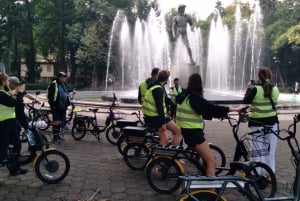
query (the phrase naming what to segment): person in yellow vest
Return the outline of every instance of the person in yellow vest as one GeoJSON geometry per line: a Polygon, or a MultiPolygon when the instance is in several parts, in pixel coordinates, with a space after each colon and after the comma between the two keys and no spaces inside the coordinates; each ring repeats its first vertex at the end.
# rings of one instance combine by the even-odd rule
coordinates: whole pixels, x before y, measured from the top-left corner
{"type": "Polygon", "coordinates": [[[8,91],[8,76],[4,73],[0,73],[0,164],[3,164],[3,161],[7,155],[8,148],[9,144],[13,145],[14,158],[13,156],[10,161],[10,166],[9,173],[12,177],[20,174],[24,174],[28,171],[21,168],[18,163],[18,158],[20,153],[21,147],[21,143],[19,139],[19,136],[16,129],[16,118],[15,107],[22,104],[23,91],[21,91],[21,88],[17,87],[15,91],[16,95],[16,98],[12,98],[14,97],[8,91]]]}
{"type": "Polygon", "coordinates": [[[176,125],[174,121],[170,119],[167,115],[167,104],[168,106],[167,99],[168,100],[166,93],[165,88],[164,88],[168,81],[170,74],[167,70],[161,70],[158,74],[158,80],[149,86],[146,92],[142,106],[142,111],[145,117],[145,123],[150,125],[155,128],[158,133],[160,140],[160,144],[164,145],[168,144],[168,137],[167,130],[170,130],[172,132],[173,136],[172,144],[176,146],[178,145],[182,137],[181,136],[180,130],[176,125]]]}
{"type": "MultiPolygon", "coordinates": [[[[279,129],[279,123],[276,108],[279,96],[279,89],[271,83],[272,75],[270,68],[267,67],[263,67],[258,70],[258,79],[257,83],[251,82],[248,83],[246,92],[243,100],[245,104],[250,104],[250,111],[249,115],[250,119],[248,125],[251,133],[253,131],[261,130],[262,126],[265,125],[271,126],[273,131],[277,133],[279,129]]],[[[254,134],[255,136],[251,135],[254,137],[260,135],[264,135],[268,140],[270,144],[270,150],[269,155],[265,156],[255,156],[251,159],[260,161],[267,164],[273,171],[275,174],[275,157],[277,142],[277,137],[273,134],[264,134],[262,130],[261,133],[254,134]]]]}
{"type": "Polygon", "coordinates": [[[146,79],[145,81],[141,82],[140,86],[139,84],[138,99],[139,103],[142,104],[144,99],[144,97],[146,93],[147,89],[149,85],[154,83],[157,79],[159,71],[159,68],[153,68],[151,72],[151,77],[146,79]]]}
{"type": "Polygon", "coordinates": [[[175,103],[176,101],[176,96],[177,96],[181,93],[182,93],[184,89],[180,86],[180,83],[179,78],[176,77],[173,81],[174,82],[174,86],[170,87],[170,94],[171,98],[175,103]]]}
{"type": "Polygon", "coordinates": [[[183,136],[184,141],[189,147],[193,148],[197,153],[205,162],[207,166],[206,171],[206,175],[211,176],[215,175],[216,162],[212,152],[207,141],[204,136],[204,119],[221,118],[226,118],[229,112],[240,112],[244,107],[235,108],[220,106],[210,103],[203,97],[203,93],[202,80],[200,75],[196,73],[197,74],[193,74],[189,77],[188,84],[186,91],[180,94],[176,99],[178,103],[176,113],[176,124],[181,128],[181,132],[183,136]]]}
{"type": "Polygon", "coordinates": [[[56,79],[51,82],[48,88],[48,102],[50,106],[52,115],[53,115],[53,142],[59,144],[63,139],[60,138],[59,133],[62,126],[63,125],[65,125],[66,116],[66,112],[67,108],[70,104],[69,99],[69,91],[66,84],[67,80],[67,74],[63,72],[59,72],[56,79]]]}

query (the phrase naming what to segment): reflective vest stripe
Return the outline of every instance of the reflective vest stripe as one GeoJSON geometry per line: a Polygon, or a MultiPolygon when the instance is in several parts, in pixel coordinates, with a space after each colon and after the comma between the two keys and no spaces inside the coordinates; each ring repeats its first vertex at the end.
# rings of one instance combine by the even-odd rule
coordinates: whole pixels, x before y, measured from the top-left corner
{"type": "MultiPolygon", "coordinates": [[[[157,111],[156,104],[154,98],[152,94],[152,91],[157,88],[161,88],[161,86],[159,85],[154,85],[149,89],[147,90],[145,95],[144,102],[142,102],[142,111],[144,115],[151,116],[157,116],[159,115],[157,111]]],[[[165,104],[165,97],[163,97],[163,104],[164,112],[165,114],[167,110],[165,104]]]]}
{"type": "MultiPolygon", "coordinates": [[[[252,118],[258,118],[271,117],[276,115],[276,111],[273,108],[271,102],[269,98],[264,97],[264,90],[262,86],[256,86],[257,92],[251,104],[250,109],[251,111],[249,116],[252,118]]],[[[277,104],[279,93],[278,89],[277,87],[273,87],[272,92],[272,99],[274,102],[275,107],[277,104]]]]}
{"type": "MultiPolygon", "coordinates": [[[[14,119],[16,116],[15,111],[15,107],[9,107],[5,105],[1,104],[0,105],[0,121],[4,121],[10,119],[14,119]]],[[[2,90],[0,90],[1,92],[5,93],[10,96],[6,91],[2,90]]]]}
{"type": "Polygon", "coordinates": [[[203,130],[203,119],[202,115],[198,114],[194,111],[190,105],[187,97],[181,104],[178,104],[176,112],[176,124],[181,128],[202,128],[203,130]]]}
{"type": "Polygon", "coordinates": [[[143,103],[145,98],[145,96],[147,89],[147,82],[145,81],[143,81],[140,85],[141,100],[141,103],[143,103]]]}

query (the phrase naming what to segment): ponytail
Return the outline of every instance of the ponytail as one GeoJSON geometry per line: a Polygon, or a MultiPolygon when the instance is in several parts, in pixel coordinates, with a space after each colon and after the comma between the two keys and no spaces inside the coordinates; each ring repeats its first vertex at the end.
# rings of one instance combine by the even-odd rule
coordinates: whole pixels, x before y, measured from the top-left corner
{"type": "Polygon", "coordinates": [[[260,81],[261,81],[263,89],[264,89],[264,97],[269,98],[273,97],[272,96],[273,83],[272,85],[271,81],[272,75],[270,68],[266,67],[263,67],[259,69],[258,76],[260,81]]]}

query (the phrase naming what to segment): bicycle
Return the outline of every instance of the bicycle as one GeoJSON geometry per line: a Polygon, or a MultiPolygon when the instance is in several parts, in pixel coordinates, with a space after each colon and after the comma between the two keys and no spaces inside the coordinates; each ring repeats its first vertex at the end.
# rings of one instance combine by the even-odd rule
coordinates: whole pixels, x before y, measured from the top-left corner
{"type": "MultiPolygon", "coordinates": [[[[123,127],[122,132],[120,132],[118,139],[116,144],[119,152],[122,156],[123,155],[125,154],[123,153],[125,148],[129,142],[129,138],[128,140],[129,135],[128,134],[124,135],[123,129],[127,126],[129,125],[127,125],[123,127]]],[[[145,126],[145,124],[143,120],[141,118],[141,114],[139,110],[138,112],[134,112],[130,114],[132,115],[136,115],[137,117],[137,125],[133,125],[136,126],[145,126]]]]}
{"type": "Polygon", "coordinates": [[[74,117],[77,111],[75,106],[74,101],[73,102],[76,93],[75,92],[75,88],[71,91],[73,92],[70,92],[68,96],[69,100],[69,101],[71,108],[67,110],[66,119],[66,123],[72,122],[71,121],[74,117]]]}
{"type": "MultiPolygon", "coordinates": [[[[293,123],[288,126],[288,129],[281,129],[279,133],[271,132],[278,137],[281,141],[286,141],[289,147],[292,156],[291,160],[296,167],[296,176],[295,176],[292,189],[293,193],[292,195],[284,196],[280,197],[266,198],[263,193],[260,187],[257,183],[257,179],[256,175],[252,176],[252,166],[255,166],[258,162],[253,161],[244,163],[237,162],[231,163],[232,169],[241,170],[246,173],[246,177],[235,176],[229,175],[213,177],[200,176],[196,175],[192,175],[180,176],[180,180],[181,179],[186,182],[185,190],[185,194],[181,197],[181,201],[200,201],[205,197],[207,201],[223,201],[227,200],[224,194],[229,185],[233,185],[240,192],[250,201],[281,201],[285,200],[298,201],[300,200],[300,150],[298,141],[296,137],[296,125],[300,119],[300,113],[297,116],[293,118],[293,123]],[[217,191],[213,191],[205,190],[201,186],[203,182],[207,183],[210,182],[217,191]],[[282,132],[286,133],[286,136],[281,136],[278,134],[282,132]],[[195,183],[198,190],[193,190],[195,183]],[[250,191],[249,185],[252,189],[250,191]],[[216,181],[218,183],[216,186],[216,181]]],[[[268,128],[265,128],[270,132],[272,131],[268,128]]]]}
{"type": "MultiPolygon", "coordinates": [[[[177,147],[171,146],[165,146],[157,144],[152,144],[151,148],[152,152],[151,154],[152,156],[147,165],[146,172],[146,177],[148,182],[152,189],[159,193],[164,194],[170,194],[176,191],[180,186],[182,182],[178,178],[179,175],[183,175],[187,173],[198,173],[205,174],[205,163],[192,148],[186,148],[181,146],[177,147]]],[[[209,144],[210,148],[216,158],[217,166],[224,167],[226,163],[226,158],[224,152],[218,147],[210,143],[209,144]]],[[[219,170],[216,170],[217,175],[219,170]]]]}
{"type": "Polygon", "coordinates": [[[117,100],[115,95],[113,92],[113,98],[112,102],[109,107],[109,113],[107,117],[104,125],[98,125],[96,112],[97,113],[98,112],[98,108],[89,108],[89,112],[93,112],[93,116],[87,116],[77,115],[74,117],[72,129],[71,133],[73,138],[78,141],[81,140],[86,134],[88,130],[92,135],[94,135],[99,142],[100,138],[100,133],[103,132],[111,125],[113,132],[115,132],[116,128],[116,120],[120,120],[121,118],[116,118],[113,110],[116,106],[116,100],[117,100]]]}
{"type": "Polygon", "coordinates": [[[123,143],[123,134],[122,136],[123,131],[122,131],[124,127],[129,126],[136,126],[140,125],[140,126],[144,125],[144,122],[142,121],[140,115],[141,117],[140,111],[136,112],[134,112],[129,115],[133,115],[137,116],[138,119],[136,120],[132,120],[120,119],[116,121],[116,123],[115,128],[112,123],[106,130],[106,137],[109,142],[114,145],[117,145],[120,152],[122,154],[120,150],[122,149],[123,152],[123,149],[121,147],[121,143],[123,143]]]}
{"type": "MultiPolygon", "coordinates": [[[[47,130],[50,126],[51,121],[50,117],[51,111],[48,109],[42,107],[44,107],[44,103],[41,104],[39,108],[36,108],[35,105],[38,102],[36,101],[32,101],[31,103],[25,104],[25,106],[28,110],[28,117],[33,120],[36,121],[41,121],[45,122],[44,126],[42,126],[38,127],[38,129],[43,131],[47,130]]],[[[35,93],[37,98],[40,93],[40,91],[38,91],[35,93]]]]}
{"type": "MultiPolygon", "coordinates": [[[[37,129],[32,123],[30,130],[33,137],[33,143],[30,147],[30,154],[26,155],[22,155],[18,157],[17,163],[21,165],[27,164],[31,162],[37,177],[43,182],[49,184],[55,184],[61,181],[68,175],[70,168],[70,163],[68,157],[64,153],[59,151],[55,148],[50,148],[46,137],[41,133],[37,129]]],[[[10,170],[14,167],[13,165],[17,156],[13,153],[12,148],[14,147],[10,146],[8,148],[8,154],[6,164],[7,168],[10,170]]]]}
{"type": "MultiPolygon", "coordinates": [[[[183,167],[181,163],[178,163],[179,159],[164,157],[165,158],[160,157],[160,159],[151,166],[148,168],[147,175],[148,182],[152,188],[158,192],[172,192],[176,190],[180,186],[181,182],[177,178],[178,176],[183,174],[183,167]],[[158,175],[152,174],[152,169],[156,167],[153,166],[156,165],[161,166],[165,173],[157,180],[154,178],[158,175]],[[163,184],[155,184],[156,180],[166,185],[167,187],[162,186],[160,190],[158,186],[163,184]],[[174,170],[172,174],[168,173],[170,167],[174,170]],[[172,185],[169,183],[173,183],[172,185]]],[[[275,194],[277,187],[277,183],[276,178],[272,170],[266,164],[260,163],[256,163],[255,168],[253,165],[253,172],[257,177],[257,182],[260,186],[261,190],[265,190],[264,195],[267,197],[271,197],[275,194]],[[266,174],[262,175],[257,173],[261,169],[266,174]],[[267,178],[271,178],[271,183],[267,182],[267,178]]],[[[238,135],[239,126],[242,121],[244,115],[240,115],[238,119],[233,118],[228,115],[228,122],[232,128],[233,134],[236,144],[236,146],[233,161],[239,161],[243,159],[246,161],[249,161],[249,149],[246,149],[245,144],[246,136],[257,133],[258,131],[250,133],[246,133],[241,139],[238,135]],[[233,122],[236,121],[236,123],[233,122]]],[[[233,175],[236,173],[236,169],[229,167],[225,167],[225,163],[220,163],[217,159],[216,175],[220,174],[223,170],[228,170],[227,175],[233,175]]],[[[197,166],[198,170],[201,166],[200,173],[205,174],[205,164],[201,164],[197,166]]],[[[247,107],[245,107],[244,111],[243,109],[244,114],[247,114],[247,107]]]]}

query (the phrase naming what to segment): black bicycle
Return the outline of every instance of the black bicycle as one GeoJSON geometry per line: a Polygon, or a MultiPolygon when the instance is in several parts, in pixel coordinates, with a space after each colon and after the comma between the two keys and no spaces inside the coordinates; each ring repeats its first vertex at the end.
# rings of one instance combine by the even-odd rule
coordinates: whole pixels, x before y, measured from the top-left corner
{"type": "MultiPolygon", "coordinates": [[[[47,138],[31,124],[30,132],[31,136],[30,137],[32,140],[30,145],[29,143],[29,150],[30,150],[29,154],[25,154],[18,157],[18,165],[24,165],[33,162],[32,166],[33,166],[35,172],[37,177],[43,182],[49,184],[55,184],[61,181],[68,175],[70,168],[70,163],[68,158],[63,152],[59,151],[55,148],[49,148],[49,144],[47,138]]],[[[14,166],[16,156],[13,152],[11,147],[9,147],[8,155],[6,163],[8,169],[11,170],[14,166]]]]}
{"type": "MultiPolygon", "coordinates": [[[[72,129],[71,134],[72,132],[72,137],[76,140],[80,140],[86,135],[88,131],[97,138],[98,142],[100,139],[100,133],[105,131],[105,130],[111,126],[112,128],[112,132],[116,132],[117,128],[116,121],[122,119],[115,116],[113,109],[116,107],[116,102],[117,98],[113,92],[113,98],[112,102],[109,107],[109,112],[104,125],[98,125],[97,117],[96,113],[97,113],[99,109],[97,108],[89,108],[89,112],[93,112],[93,116],[87,116],[77,115],[74,117],[72,129]]],[[[108,133],[105,134],[108,135],[108,133]]]]}
{"type": "MultiPolygon", "coordinates": [[[[296,175],[291,189],[292,195],[277,197],[267,198],[262,190],[260,182],[257,182],[257,175],[253,174],[253,167],[256,167],[259,162],[252,161],[248,162],[235,162],[231,163],[231,167],[237,171],[241,170],[245,173],[246,177],[227,175],[224,176],[210,177],[196,175],[192,175],[180,176],[180,180],[181,179],[186,182],[185,193],[180,200],[183,201],[201,201],[204,199],[208,201],[225,201],[227,200],[224,194],[226,189],[233,186],[235,188],[244,196],[251,201],[284,201],[282,200],[299,201],[300,199],[300,150],[298,141],[296,137],[296,125],[300,119],[300,114],[294,116],[293,124],[289,125],[288,129],[281,129],[280,133],[286,133],[286,136],[279,135],[279,133],[274,132],[271,133],[275,135],[281,140],[286,141],[290,149],[292,155],[291,160],[293,164],[296,168],[296,175]],[[209,184],[211,188],[217,189],[217,191],[205,190],[209,184]]],[[[270,128],[266,127],[269,133],[271,132],[270,128]]]]}
{"type": "Polygon", "coordinates": [[[141,116],[140,111],[136,112],[133,112],[129,115],[133,115],[137,116],[137,120],[120,119],[116,121],[116,123],[115,128],[113,124],[111,124],[106,130],[106,137],[109,142],[114,145],[117,145],[120,152],[122,154],[120,150],[122,149],[123,152],[123,150],[121,144],[124,142],[123,137],[123,128],[127,126],[143,126],[144,124],[145,123],[141,120],[141,116]]]}
{"type": "MultiPolygon", "coordinates": [[[[51,112],[49,108],[45,108],[43,103],[38,107],[40,108],[35,107],[36,101],[32,101],[31,103],[25,104],[25,108],[26,107],[28,111],[28,115],[29,119],[33,120],[34,121],[39,121],[43,122],[43,126],[39,126],[38,129],[43,131],[47,130],[50,126],[51,122],[51,117],[50,119],[51,112]]],[[[40,91],[38,91],[36,92],[36,96],[37,98],[40,93],[40,91]]]]}
{"type": "MultiPolygon", "coordinates": [[[[151,158],[148,163],[146,169],[146,177],[148,182],[152,189],[159,193],[165,194],[169,194],[175,192],[179,188],[181,184],[181,179],[180,181],[177,176],[192,173],[199,173],[205,176],[206,165],[205,163],[192,148],[187,147],[187,148],[179,146],[180,147],[168,146],[164,146],[157,144],[152,144],[151,149],[151,158]]],[[[216,161],[218,167],[224,167],[226,163],[225,153],[218,147],[210,143],[209,145],[215,157],[216,161]]],[[[220,170],[216,170],[216,174],[218,174],[220,170]]]]}

